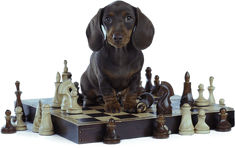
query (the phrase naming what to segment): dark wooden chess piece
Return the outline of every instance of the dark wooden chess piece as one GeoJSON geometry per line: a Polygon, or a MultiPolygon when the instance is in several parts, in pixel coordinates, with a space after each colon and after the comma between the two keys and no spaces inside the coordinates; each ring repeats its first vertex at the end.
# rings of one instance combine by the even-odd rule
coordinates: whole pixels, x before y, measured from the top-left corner
{"type": "Polygon", "coordinates": [[[6,124],[3,128],[2,126],[1,133],[5,134],[9,134],[14,133],[16,132],[16,128],[11,124],[11,111],[10,110],[6,110],[5,114],[6,116],[5,115],[6,123],[6,124]]]}
{"type": "Polygon", "coordinates": [[[183,92],[180,103],[180,108],[183,104],[187,103],[188,104],[192,107],[194,103],[194,100],[192,95],[191,86],[190,77],[189,72],[186,72],[185,75],[184,89],[183,92]]]}
{"type": "Polygon", "coordinates": [[[169,130],[165,123],[165,117],[161,114],[157,116],[159,117],[155,120],[154,125],[153,138],[162,139],[168,138],[169,136],[169,130]]]}
{"type": "Polygon", "coordinates": [[[151,71],[152,71],[150,67],[147,67],[145,71],[146,71],[146,75],[145,73],[147,81],[145,87],[145,91],[147,92],[151,92],[153,86],[151,81],[152,75],[151,71]]]}
{"type": "Polygon", "coordinates": [[[220,111],[219,116],[220,114],[220,120],[217,125],[216,127],[216,131],[225,132],[232,130],[231,129],[231,125],[227,119],[228,114],[225,108],[221,108],[220,111]]]}
{"type": "Polygon", "coordinates": [[[83,104],[83,98],[84,96],[80,93],[79,92],[79,83],[78,82],[74,82],[74,84],[77,89],[78,98],[77,102],[81,107],[83,104]]]}
{"type": "Polygon", "coordinates": [[[117,133],[116,130],[116,124],[114,119],[112,118],[110,118],[109,121],[106,126],[106,130],[104,138],[104,141],[102,141],[106,144],[115,144],[120,143],[120,138],[117,133]]]}
{"type": "Polygon", "coordinates": [[[22,119],[25,123],[26,119],[25,114],[22,103],[21,98],[22,91],[20,91],[20,82],[18,81],[15,82],[16,88],[16,92],[15,92],[17,100],[16,100],[15,104],[15,108],[18,106],[20,106],[22,109],[23,114],[22,119]]]}
{"type": "Polygon", "coordinates": [[[174,95],[174,92],[172,87],[169,82],[163,81],[160,83],[159,77],[157,74],[155,77],[154,84],[155,84],[151,92],[156,98],[157,103],[156,108],[157,106],[157,114],[170,114],[172,113],[172,109],[170,97],[174,95]]]}
{"type": "Polygon", "coordinates": [[[137,104],[137,112],[140,113],[144,112],[153,104],[154,100],[154,98],[152,94],[150,93],[144,92],[146,93],[142,93],[139,97],[139,100],[137,104]]]}

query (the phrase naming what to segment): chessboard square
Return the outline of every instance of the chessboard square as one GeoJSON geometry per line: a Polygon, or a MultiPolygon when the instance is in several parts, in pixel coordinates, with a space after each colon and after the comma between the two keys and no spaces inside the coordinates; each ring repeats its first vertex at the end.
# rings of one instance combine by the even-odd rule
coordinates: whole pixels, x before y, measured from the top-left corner
{"type": "Polygon", "coordinates": [[[111,116],[126,115],[130,114],[126,112],[113,113],[106,113],[105,111],[105,114],[107,114],[111,116]]]}
{"type": "Polygon", "coordinates": [[[128,115],[122,115],[112,116],[114,117],[122,119],[130,118],[134,118],[138,117],[130,114],[126,114],[128,115]]]}
{"type": "Polygon", "coordinates": [[[83,118],[81,119],[77,119],[79,123],[80,122],[89,122],[100,121],[94,118],[83,118]]]}
{"type": "Polygon", "coordinates": [[[111,118],[117,121],[121,119],[114,117],[110,116],[107,116],[103,117],[94,117],[100,121],[106,122],[110,121],[108,120],[111,119],[111,118]]]}
{"type": "Polygon", "coordinates": [[[83,114],[79,114],[77,115],[68,115],[67,117],[75,119],[79,119],[86,118],[92,118],[90,116],[83,114]]]}
{"type": "Polygon", "coordinates": [[[152,117],[156,117],[156,115],[151,113],[139,113],[137,114],[133,114],[133,115],[141,118],[152,117]]]}
{"type": "Polygon", "coordinates": [[[83,114],[94,114],[103,113],[97,110],[85,110],[81,112],[83,112],[83,114]]]}
{"type": "Polygon", "coordinates": [[[86,114],[92,117],[98,117],[111,116],[103,113],[95,113],[93,114],[86,114]]]}

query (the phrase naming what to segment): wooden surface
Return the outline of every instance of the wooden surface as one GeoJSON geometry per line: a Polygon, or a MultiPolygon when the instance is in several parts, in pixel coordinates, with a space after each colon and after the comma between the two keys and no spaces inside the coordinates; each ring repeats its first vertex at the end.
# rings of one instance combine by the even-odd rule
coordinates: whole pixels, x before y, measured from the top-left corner
{"type": "MultiPolygon", "coordinates": [[[[121,139],[125,139],[141,137],[152,136],[153,128],[153,123],[157,116],[156,113],[156,108],[155,103],[152,108],[148,109],[146,113],[132,114],[127,113],[123,112],[116,114],[105,113],[102,106],[89,107],[86,111],[85,109],[82,114],[74,115],[69,115],[65,113],[61,113],[60,109],[51,109],[52,118],[53,126],[54,124],[55,133],[65,138],[77,143],[82,143],[99,142],[103,141],[106,124],[111,117],[115,119],[117,127],[116,126],[117,132],[121,139]]],[[[178,129],[180,122],[181,118],[181,114],[179,108],[180,96],[173,96],[171,99],[172,103],[173,113],[170,115],[166,115],[166,124],[172,133],[178,133],[178,129]]],[[[207,117],[206,120],[211,129],[215,129],[219,119],[218,113],[220,108],[225,106],[215,105],[214,106],[204,107],[200,107],[205,109],[207,117]]],[[[28,122],[33,122],[35,112],[38,101],[38,99],[34,99],[30,100],[22,100],[28,122]]],[[[225,107],[228,112],[228,120],[234,127],[234,109],[229,107],[225,107]]],[[[193,108],[192,113],[192,117],[194,126],[197,122],[198,108],[193,108]]],[[[43,104],[47,103],[51,105],[52,97],[47,99],[41,99],[43,104]]]]}

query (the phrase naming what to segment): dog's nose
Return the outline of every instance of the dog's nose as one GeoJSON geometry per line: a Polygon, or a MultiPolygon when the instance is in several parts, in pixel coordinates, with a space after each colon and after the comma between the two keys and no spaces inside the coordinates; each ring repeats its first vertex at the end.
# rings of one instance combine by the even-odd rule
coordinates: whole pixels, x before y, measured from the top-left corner
{"type": "Polygon", "coordinates": [[[115,42],[118,42],[122,41],[123,37],[121,34],[113,34],[113,38],[115,42]]]}

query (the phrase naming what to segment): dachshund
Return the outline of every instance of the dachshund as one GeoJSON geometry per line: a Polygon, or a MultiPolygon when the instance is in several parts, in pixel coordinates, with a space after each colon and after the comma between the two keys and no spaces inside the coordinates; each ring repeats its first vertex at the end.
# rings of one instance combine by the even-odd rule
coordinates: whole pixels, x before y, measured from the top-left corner
{"type": "Polygon", "coordinates": [[[136,102],[138,95],[137,91],[140,83],[141,71],[144,61],[144,57],[141,50],[146,49],[152,42],[154,34],[154,27],[150,20],[141,12],[139,8],[134,7],[127,3],[122,1],[116,1],[103,8],[99,9],[98,13],[93,17],[89,23],[86,31],[89,47],[93,52],[90,58],[90,64],[82,76],[80,81],[82,93],[85,96],[83,102],[83,107],[91,105],[97,105],[100,99],[104,102],[104,111],[111,113],[116,113],[121,111],[121,105],[123,105],[124,111],[127,112],[132,113],[136,111],[136,102]],[[118,93],[122,93],[122,104],[119,103],[117,95],[118,93]]]}

